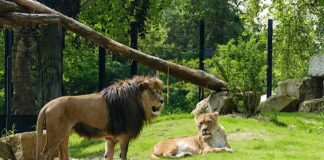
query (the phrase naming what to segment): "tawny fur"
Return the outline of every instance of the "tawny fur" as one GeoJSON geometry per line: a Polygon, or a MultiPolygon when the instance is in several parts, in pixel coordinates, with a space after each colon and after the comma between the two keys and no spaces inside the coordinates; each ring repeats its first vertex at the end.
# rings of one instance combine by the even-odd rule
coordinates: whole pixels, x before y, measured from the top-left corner
{"type": "Polygon", "coordinates": [[[224,128],[217,122],[218,115],[217,111],[213,113],[207,113],[196,117],[196,124],[198,131],[198,136],[192,136],[188,137],[171,139],[164,141],[160,142],[156,144],[152,153],[152,158],[162,157],[171,158],[179,158],[184,156],[188,156],[210,152],[221,152],[225,151],[232,152],[231,146],[229,144],[227,140],[224,128]]]}
{"type": "Polygon", "coordinates": [[[120,159],[126,160],[129,141],[135,138],[139,135],[142,128],[145,122],[150,120],[157,116],[162,108],[163,97],[162,94],[162,81],[157,78],[151,77],[136,77],[130,79],[116,82],[99,93],[76,96],[66,96],[55,99],[46,104],[40,111],[37,122],[37,132],[36,159],[50,159],[53,152],[58,148],[61,160],[68,160],[68,132],[72,129],[80,135],[90,138],[102,138],[106,139],[106,147],[105,157],[109,160],[113,160],[114,148],[115,144],[119,142],[121,149],[120,159]],[[41,153],[42,132],[46,128],[47,136],[45,146],[41,153]]]}

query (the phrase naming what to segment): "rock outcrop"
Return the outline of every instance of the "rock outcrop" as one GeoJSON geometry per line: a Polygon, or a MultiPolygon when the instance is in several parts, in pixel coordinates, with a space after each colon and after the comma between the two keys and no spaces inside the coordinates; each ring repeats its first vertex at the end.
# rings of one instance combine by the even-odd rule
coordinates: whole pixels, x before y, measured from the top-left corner
{"type": "Polygon", "coordinates": [[[4,160],[10,160],[8,159],[14,160],[15,158],[11,148],[9,145],[5,143],[0,141],[0,159],[2,158],[4,160]]]}
{"type": "Polygon", "coordinates": [[[192,112],[192,114],[196,114],[210,112],[214,112],[216,111],[222,114],[224,114],[232,112],[235,108],[232,104],[230,100],[227,96],[227,92],[217,92],[219,93],[214,93],[210,95],[209,96],[198,103],[197,103],[196,107],[192,112]]]}
{"type": "Polygon", "coordinates": [[[313,55],[310,59],[308,71],[308,74],[312,77],[322,78],[323,80],[324,76],[324,54],[315,54],[317,55],[313,55]]]}
{"type": "Polygon", "coordinates": [[[307,100],[319,98],[322,98],[323,80],[317,79],[310,77],[304,77],[302,80],[290,79],[283,81],[278,84],[277,91],[277,95],[280,96],[289,96],[294,97],[300,101],[301,102],[307,100]]]}
{"type": "MultiPolygon", "coordinates": [[[[16,159],[19,160],[33,160],[35,159],[36,139],[36,132],[23,132],[25,133],[20,133],[16,134],[1,138],[0,141],[1,142],[5,143],[10,146],[13,152],[16,159]]],[[[44,146],[45,137],[46,135],[44,131],[43,135],[43,139],[44,139],[42,146],[44,146]]],[[[57,158],[58,155],[58,151],[55,154],[57,158]]]]}
{"type": "Polygon", "coordinates": [[[266,112],[273,111],[290,112],[297,111],[298,101],[299,100],[294,97],[288,96],[283,96],[276,95],[270,97],[265,101],[259,104],[259,105],[256,110],[258,112],[266,112]]]}
{"type": "Polygon", "coordinates": [[[324,98],[319,98],[321,99],[315,99],[309,100],[302,102],[299,106],[299,111],[302,112],[324,112],[324,98]]]}

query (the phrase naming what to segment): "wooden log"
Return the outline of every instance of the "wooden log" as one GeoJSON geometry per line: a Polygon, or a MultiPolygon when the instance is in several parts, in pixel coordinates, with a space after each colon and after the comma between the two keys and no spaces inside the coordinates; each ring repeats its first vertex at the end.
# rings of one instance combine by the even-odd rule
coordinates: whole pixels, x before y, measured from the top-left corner
{"type": "Polygon", "coordinates": [[[11,1],[1,0],[0,1],[0,13],[2,13],[10,11],[23,11],[23,8],[18,5],[15,3],[11,1]]]}
{"type": "Polygon", "coordinates": [[[41,25],[46,25],[50,23],[60,24],[60,19],[58,15],[50,14],[32,14],[16,12],[6,12],[8,13],[3,13],[0,18],[0,26],[7,27],[5,28],[10,28],[20,26],[31,26],[36,24],[41,25]]]}
{"type": "Polygon", "coordinates": [[[56,11],[36,1],[30,0],[16,0],[16,4],[17,3],[29,9],[38,13],[43,13],[54,14],[58,15],[60,19],[59,23],[71,31],[78,34],[87,39],[98,45],[111,51],[114,53],[127,58],[136,60],[138,62],[160,71],[161,71],[182,80],[208,88],[217,91],[227,90],[227,85],[224,81],[220,80],[209,74],[203,71],[199,70],[192,69],[170,62],[164,60],[144,53],[131,48],[106,37],[100,33],[79,22],[56,11]]]}

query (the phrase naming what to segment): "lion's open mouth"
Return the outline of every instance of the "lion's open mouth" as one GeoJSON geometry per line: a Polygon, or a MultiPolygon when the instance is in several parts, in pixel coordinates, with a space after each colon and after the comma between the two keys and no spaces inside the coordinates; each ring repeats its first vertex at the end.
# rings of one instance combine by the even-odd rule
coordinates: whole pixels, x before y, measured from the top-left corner
{"type": "Polygon", "coordinates": [[[152,109],[152,114],[155,115],[159,115],[160,113],[160,107],[153,106],[152,109]]]}

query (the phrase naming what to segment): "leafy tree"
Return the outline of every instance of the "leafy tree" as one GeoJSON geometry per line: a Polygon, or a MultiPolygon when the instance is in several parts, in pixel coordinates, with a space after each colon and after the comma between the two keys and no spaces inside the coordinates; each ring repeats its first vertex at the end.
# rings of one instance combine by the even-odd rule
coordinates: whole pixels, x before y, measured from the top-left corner
{"type": "Polygon", "coordinates": [[[275,24],[274,37],[274,57],[275,75],[278,81],[290,78],[301,78],[307,74],[308,64],[309,59],[313,54],[317,54],[323,52],[324,42],[323,18],[324,10],[324,6],[320,1],[314,0],[290,0],[286,1],[282,0],[273,1],[271,8],[273,15],[275,24]]]}
{"type": "Polygon", "coordinates": [[[64,88],[65,94],[70,95],[76,95],[90,93],[97,90],[98,78],[98,54],[97,56],[98,51],[96,50],[94,45],[83,39],[73,33],[68,33],[66,36],[66,45],[64,50],[63,69],[63,73],[64,88]]]}

